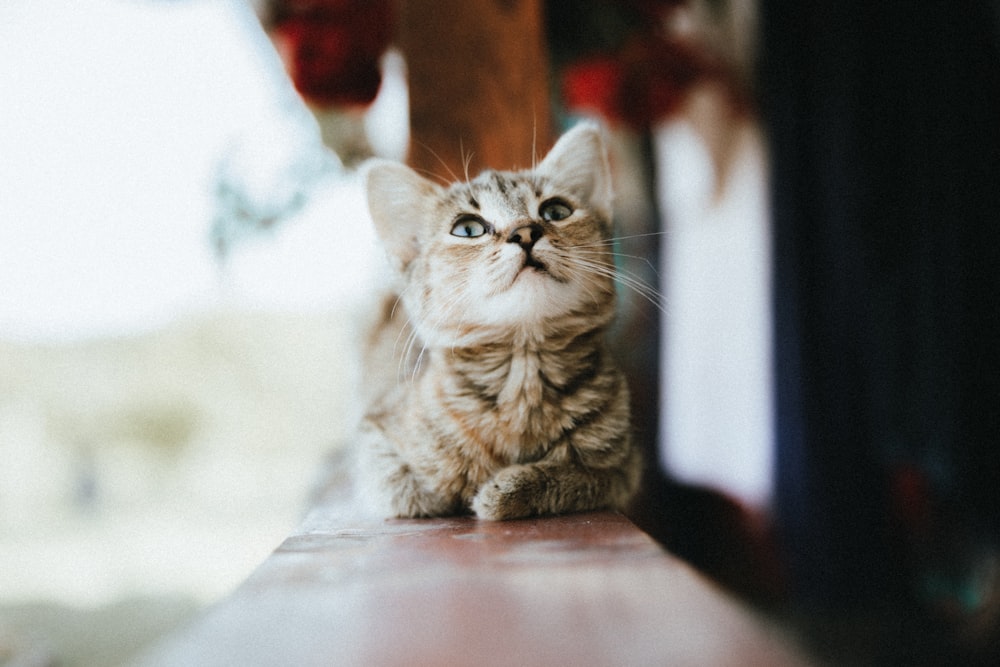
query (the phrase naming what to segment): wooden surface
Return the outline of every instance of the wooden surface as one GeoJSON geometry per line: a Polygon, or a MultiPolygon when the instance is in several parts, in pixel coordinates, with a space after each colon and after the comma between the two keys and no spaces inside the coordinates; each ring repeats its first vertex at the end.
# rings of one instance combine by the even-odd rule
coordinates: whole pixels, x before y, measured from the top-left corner
{"type": "Polygon", "coordinates": [[[412,167],[453,180],[464,179],[467,158],[471,176],[488,167],[498,169],[531,168],[534,151],[541,156],[551,147],[550,95],[541,0],[396,0],[398,40],[407,62],[412,143],[408,160],[412,167]]]}
{"type": "Polygon", "coordinates": [[[145,665],[519,665],[807,665],[776,630],[728,598],[678,560],[674,559],[619,514],[596,513],[488,524],[469,518],[422,520],[349,520],[330,507],[319,506],[242,587],[186,630],[164,642],[148,656],[145,665]]]}

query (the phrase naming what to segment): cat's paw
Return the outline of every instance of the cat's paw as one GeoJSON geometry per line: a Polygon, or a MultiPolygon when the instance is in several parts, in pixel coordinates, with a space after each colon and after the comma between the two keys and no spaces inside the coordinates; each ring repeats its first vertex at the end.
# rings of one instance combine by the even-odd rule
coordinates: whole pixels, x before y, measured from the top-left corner
{"type": "Polygon", "coordinates": [[[455,502],[428,491],[414,483],[395,490],[391,498],[391,516],[398,518],[422,518],[452,515],[458,513],[455,502]]]}
{"type": "Polygon", "coordinates": [[[542,513],[541,502],[545,492],[545,480],[538,470],[530,466],[516,465],[502,470],[480,488],[472,502],[472,508],[478,518],[488,520],[500,520],[521,518],[542,513]]]}
{"type": "Polygon", "coordinates": [[[412,473],[408,466],[403,465],[386,480],[381,491],[383,505],[386,510],[384,515],[395,518],[421,518],[459,514],[462,507],[460,500],[445,496],[425,487],[412,473]]]}

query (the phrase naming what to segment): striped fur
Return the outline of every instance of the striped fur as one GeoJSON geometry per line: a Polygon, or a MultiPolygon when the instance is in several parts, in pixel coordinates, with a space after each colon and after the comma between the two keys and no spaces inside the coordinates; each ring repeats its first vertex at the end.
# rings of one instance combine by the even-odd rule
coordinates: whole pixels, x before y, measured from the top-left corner
{"type": "Polygon", "coordinates": [[[473,513],[483,519],[503,519],[626,505],[638,485],[640,458],[630,439],[628,389],[608,350],[604,333],[614,316],[615,292],[610,234],[611,186],[603,144],[598,128],[585,124],[568,131],[536,169],[515,173],[487,171],[474,180],[441,187],[399,164],[377,161],[367,167],[365,179],[371,215],[400,280],[399,291],[387,300],[383,317],[371,338],[365,399],[368,407],[358,437],[359,486],[363,502],[382,515],[410,517],[473,513]],[[471,237],[451,234],[457,220],[460,234],[471,230],[471,237]]]}

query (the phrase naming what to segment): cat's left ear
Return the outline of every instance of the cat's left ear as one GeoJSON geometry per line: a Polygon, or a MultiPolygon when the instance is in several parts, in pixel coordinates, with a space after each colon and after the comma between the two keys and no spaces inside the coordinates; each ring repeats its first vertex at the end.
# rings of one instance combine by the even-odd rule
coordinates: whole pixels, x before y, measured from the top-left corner
{"type": "Polygon", "coordinates": [[[563,134],[538,167],[539,173],[548,176],[557,186],[579,197],[607,220],[611,220],[613,201],[613,191],[607,154],[601,130],[597,124],[592,122],[581,122],[563,134]]]}
{"type": "Polygon", "coordinates": [[[363,166],[362,175],[369,210],[378,235],[398,270],[403,271],[418,254],[421,228],[428,214],[429,203],[440,194],[440,186],[420,176],[406,165],[386,160],[372,159],[363,166]]]}

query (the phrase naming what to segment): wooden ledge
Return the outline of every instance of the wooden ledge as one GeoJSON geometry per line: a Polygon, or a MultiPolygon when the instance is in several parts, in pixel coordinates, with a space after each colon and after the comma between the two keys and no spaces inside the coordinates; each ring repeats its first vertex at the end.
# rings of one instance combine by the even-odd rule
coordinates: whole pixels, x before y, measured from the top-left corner
{"type": "Polygon", "coordinates": [[[375,521],[343,518],[333,508],[320,505],[233,595],[211,609],[192,626],[158,646],[143,663],[147,665],[518,665],[804,665],[808,662],[776,630],[670,555],[621,515],[605,512],[495,523],[466,518],[375,521]]]}

